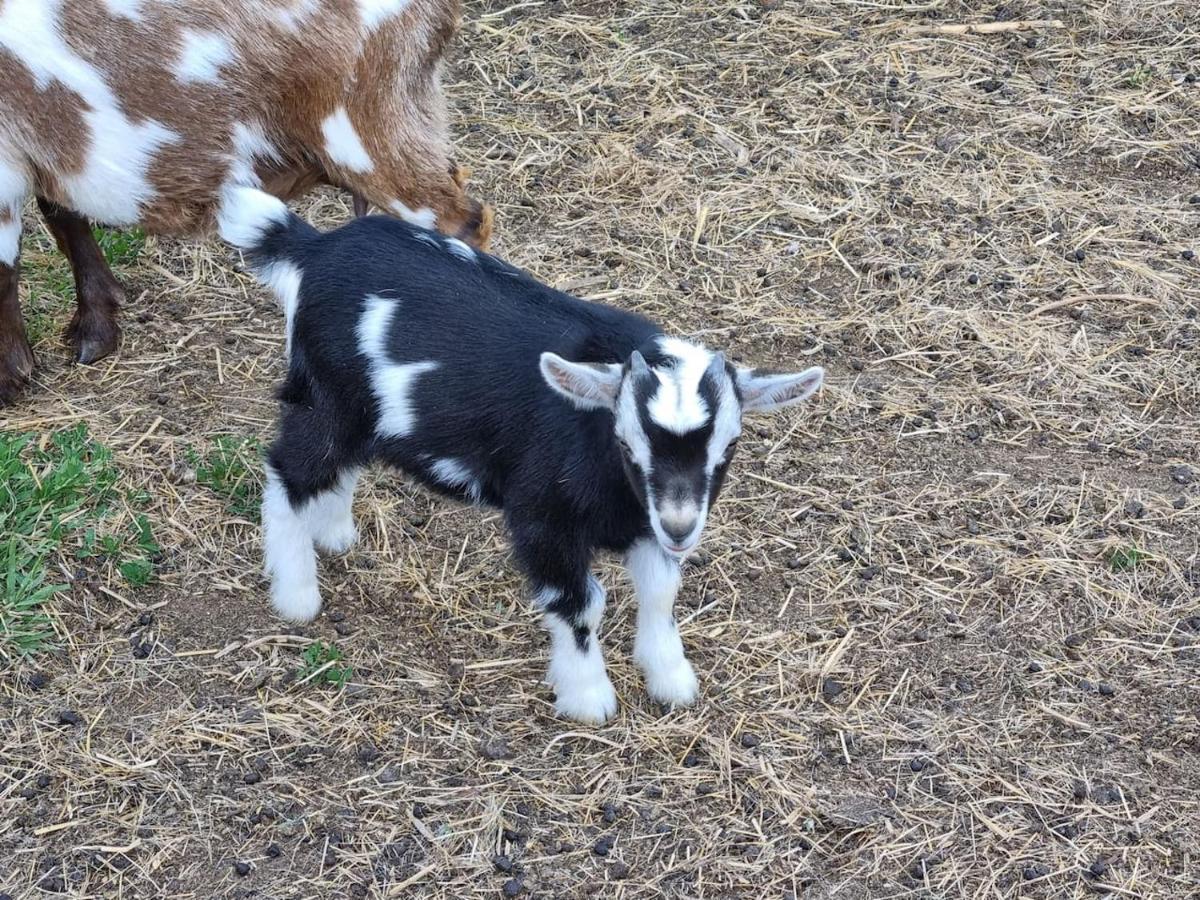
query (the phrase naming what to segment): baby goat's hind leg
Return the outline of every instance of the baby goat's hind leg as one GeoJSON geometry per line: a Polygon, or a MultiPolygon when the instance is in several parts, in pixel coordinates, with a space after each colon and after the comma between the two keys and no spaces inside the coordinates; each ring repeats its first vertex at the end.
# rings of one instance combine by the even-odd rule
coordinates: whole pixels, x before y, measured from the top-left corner
{"type": "Polygon", "coordinates": [[[310,500],[307,512],[312,539],[319,549],[330,554],[340,554],[346,552],[356,543],[358,536],[352,513],[353,496],[359,475],[358,468],[348,468],[341,471],[332,489],[316,495],[310,500]]]}
{"type": "Polygon", "coordinates": [[[307,622],[316,616],[321,606],[314,543],[333,552],[347,549],[356,535],[350,509],[358,469],[346,464],[340,455],[331,451],[329,438],[314,419],[313,411],[292,408],[284,413],[280,435],[268,454],[262,513],[265,571],[272,583],[272,604],[283,618],[307,622]]]}

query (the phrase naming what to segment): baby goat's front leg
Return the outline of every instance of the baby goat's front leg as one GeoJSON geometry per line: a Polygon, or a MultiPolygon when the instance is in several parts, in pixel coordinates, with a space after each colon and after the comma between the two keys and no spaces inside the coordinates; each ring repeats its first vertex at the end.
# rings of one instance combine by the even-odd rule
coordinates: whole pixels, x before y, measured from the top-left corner
{"type": "Polygon", "coordinates": [[[634,646],[634,658],[644,673],[648,691],[654,700],[671,705],[691,705],[698,695],[698,682],[692,666],[685,657],[682,643],[673,614],[673,605],[681,583],[680,563],[666,555],[654,539],[638,541],[630,550],[626,559],[626,569],[633,583],[638,603],[637,628],[634,646]]]}
{"type": "Polygon", "coordinates": [[[547,677],[556,692],[555,708],[558,715],[593,724],[601,724],[614,715],[617,708],[616,694],[607,674],[599,641],[599,628],[606,602],[605,590],[595,576],[586,573],[567,584],[543,584],[535,592],[535,602],[543,613],[543,623],[551,637],[551,658],[547,677]]]}

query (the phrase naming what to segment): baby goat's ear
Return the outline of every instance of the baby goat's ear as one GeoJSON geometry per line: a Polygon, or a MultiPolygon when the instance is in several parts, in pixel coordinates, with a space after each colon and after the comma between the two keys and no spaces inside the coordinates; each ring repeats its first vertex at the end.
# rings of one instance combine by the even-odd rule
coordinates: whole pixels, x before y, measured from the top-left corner
{"type": "Polygon", "coordinates": [[[600,409],[614,409],[620,386],[622,367],[617,364],[599,364],[570,362],[551,352],[543,352],[540,358],[540,370],[545,381],[553,389],[567,398],[578,408],[583,410],[600,409]]]}
{"type": "Polygon", "coordinates": [[[815,366],[799,373],[775,374],[760,373],[756,370],[741,368],[737,369],[737,383],[741,398],[743,412],[771,412],[802,401],[812,395],[823,383],[824,371],[820,366],[815,366]]]}

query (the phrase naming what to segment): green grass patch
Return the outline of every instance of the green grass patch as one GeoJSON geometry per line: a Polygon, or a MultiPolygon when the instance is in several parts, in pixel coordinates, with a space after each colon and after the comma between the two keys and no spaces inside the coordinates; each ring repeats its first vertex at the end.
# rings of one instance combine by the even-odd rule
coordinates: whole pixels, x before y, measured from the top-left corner
{"type": "Polygon", "coordinates": [[[1107,561],[1111,570],[1115,572],[1130,571],[1134,570],[1142,564],[1152,558],[1150,554],[1135,547],[1134,546],[1112,548],[1107,555],[1107,561]]]}
{"type": "Polygon", "coordinates": [[[258,521],[262,490],[261,473],[261,444],[257,438],[234,435],[218,435],[213,439],[211,448],[205,451],[190,447],[185,450],[186,457],[196,473],[197,483],[206,487],[223,498],[231,514],[254,521],[258,521]]]}
{"type": "Polygon", "coordinates": [[[132,265],[136,263],[145,246],[146,236],[142,229],[116,230],[97,227],[93,229],[93,234],[103,253],[110,267],[114,268],[132,265]]]}
{"type": "Polygon", "coordinates": [[[1126,71],[1124,78],[1125,85],[1130,88],[1141,88],[1146,86],[1153,77],[1153,73],[1151,69],[1143,65],[1138,65],[1133,68],[1126,71]]]}
{"type": "Polygon", "coordinates": [[[73,274],[65,257],[57,255],[43,256],[25,265],[22,274],[29,287],[29,300],[24,309],[26,329],[31,345],[36,346],[57,333],[61,328],[61,322],[75,303],[75,291],[73,274]]]}
{"type": "Polygon", "coordinates": [[[137,514],[130,523],[127,505],[144,501],[143,497],[118,489],[118,472],[109,450],[90,438],[83,424],[55,433],[47,441],[32,433],[0,432],[0,557],[4,566],[0,598],[0,651],[35,652],[52,634],[45,604],[67,586],[52,580],[56,561],[94,560],[101,566],[111,565],[130,585],[141,586],[150,581],[160,552],[147,517],[137,514]]]}
{"type": "Polygon", "coordinates": [[[353,668],[344,664],[344,653],[335,644],[328,644],[322,641],[316,641],[304,649],[302,656],[302,665],[295,678],[299,682],[312,678],[313,683],[331,684],[338,687],[344,686],[353,675],[353,668]]]}

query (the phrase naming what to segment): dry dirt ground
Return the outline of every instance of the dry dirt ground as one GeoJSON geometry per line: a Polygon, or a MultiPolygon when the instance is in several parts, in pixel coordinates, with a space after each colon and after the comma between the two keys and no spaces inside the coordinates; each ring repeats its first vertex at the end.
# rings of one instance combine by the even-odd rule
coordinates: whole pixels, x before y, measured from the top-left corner
{"type": "MultiPolygon", "coordinates": [[[[280,315],[221,245],[153,241],[120,274],[129,286],[122,353],[92,369],[68,365],[57,338],[70,310],[43,287],[61,262],[30,214],[25,303],[41,317],[36,381],[23,404],[0,411],[0,427],[43,434],[81,422],[114,453],[121,481],[163,548],[150,586],[134,588],[105,557],[58,561],[70,588],[51,602],[56,638],[42,654],[0,662],[0,891],[15,897],[193,898],[408,897],[959,897],[1200,896],[1200,319],[1200,109],[1200,17],[1193,2],[866,2],[536,2],[469,2],[449,79],[464,160],[499,211],[497,251],[561,287],[640,311],[762,364],[825,364],[829,384],[810,407],[752,426],[700,558],[689,568],[678,618],[704,687],[695,709],[666,711],[649,703],[630,659],[632,601],[610,560],[606,645],[622,711],[609,726],[588,729],[555,719],[543,674],[546,645],[507,555],[497,515],[435,499],[394,474],[372,476],[356,503],[364,540],[349,556],[323,563],[327,610],[311,627],[288,629],[268,612],[254,518],[195,477],[195,464],[221,435],[269,440],[282,351],[280,315]],[[941,24],[1057,20],[1027,29],[965,35],[941,24]],[[321,672],[302,657],[316,639],[345,655],[321,672]]],[[[349,215],[345,199],[330,192],[302,208],[329,224],[349,215]]]]}

